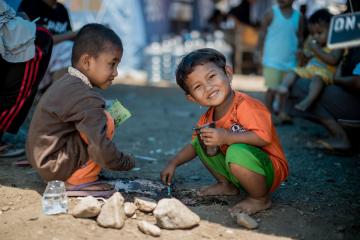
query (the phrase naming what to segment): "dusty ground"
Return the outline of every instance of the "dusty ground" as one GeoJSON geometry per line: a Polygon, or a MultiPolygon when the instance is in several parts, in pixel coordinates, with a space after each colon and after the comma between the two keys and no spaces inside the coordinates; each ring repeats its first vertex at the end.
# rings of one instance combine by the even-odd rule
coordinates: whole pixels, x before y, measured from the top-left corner
{"type": "MultiPolygon", "coordinates": [[[[162,239],[318,239],[360,239],[360,187],[359,180],[360,160],[358,155],[349,157],[329,155],[307,147],[308,143],[325,135],[325,131],[316,125],[303,120],[296,120],[295,125],[279,127],[278,131],[290,165],[291,174],[288,179],[273,196],[273,208],[253,216],[259,221],[259,229],[248,231],[238,227],[226,210],[242,197],[200,199],[192,198],[191,207],[202,219],[199,226],[190,230],[162,231],[162,239]]],[[[203,109],[186,101],[181,91],[176,88],[139,87],[123,85],[114,85],[103,95],[108,99],[118,98],[132,113],[133,117],[118,128],[115,140],[119,148],[137,155],[150,157],[156,160],[138,160],[136,170],[124,173],[104,172],[103,177],[109,180],[121,179],[125,180],[144,179],[159,183],[159,172],[173,153],[183,146],[190,139],[191,131],[203,109]]],[[[46,216],[41,213],[41,196],[45,186],[34,171],[29,168],[21,168],[14,166],[15,159],[0,159],[0,239],[111,239],[145,239],[152,238],[139,232],[136,227],[136,219],[128,220],[123,230],[105,229],[100,227],[92,220],[76,219],[69,215],[46,216]]],[[[204,185],[212,183],[213,180],[197,159],[192,162],[179,168],[176,173],[174,194],[184,198],[186,193],[204,185]]],[[[151,216],[139,215],[138,219],[154,220],[151,216]]],[[[262,97],[262,93],[250,93],[257,97],[262,97]]]]}

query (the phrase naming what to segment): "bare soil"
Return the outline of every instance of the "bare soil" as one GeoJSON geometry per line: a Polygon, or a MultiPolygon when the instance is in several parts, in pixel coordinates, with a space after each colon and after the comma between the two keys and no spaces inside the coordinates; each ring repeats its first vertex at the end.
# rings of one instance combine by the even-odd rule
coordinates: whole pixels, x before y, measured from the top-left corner
{"type": "MultiPolygon", "coordinates": [[[[246,230],[238,226],[227,210],[241,199],[244,195],[229,197],[196,198],[195,192],[197,188],[214,182],[211,176],[197,159],[179,168],[176,172],[173,195],[188,204],[190,208],[202,218],[199,226],[189,230],[162,230],[161,239],[360,239],[360,179],[359,174],[360,168],[359,155],[347,156],[331,155],[311,148],[311,142],[327,135],[320,126],[297,118],[293,125],[282,126],[277,129],[290,164],[290,177],[273,196],[273,207],[253,216],[259,223],[259,228],[255,230],[246,230]]],[[[118,128],[114,140],[120,149],[149,159],[139,158],[135,170],[127,172],[117,172],[103,171],[102,178],[109,181],[120,181],[148,180],[159,186],[159,173],[171,156],[186,143],[190,140],[192,129],[200,114],[206,110],[186,101],[182,92],[176,88],[164,88],[122,85],[118,84],[103,93],[106,99],[119,99],[134,115],[118,128]]],[[[0,160],[0,240],[17,239],[50,239],[54,240],[67,239],[149,239],[153,237],[142,234],[137,228],[137,220],[142,219],[154,221],[153,216],[138,213],[137,219],[128,219],[123,230],[101,228],[93,219],[77,219],[67,214],[51,216],[44,215],[41,210],[41,198],[45,185],[32,168],[21,168],[14,165],[15,161],[24,157],[0,160]]],[[[149,195],[145,186],[139,185],[140,192],[122,193],[127,199],[137,195],[149,195]]],[[[264,97],[262,92],[251,92],[250,94],[259,98],[264,97]]],[[[163,198],[160,191],[154,198],[163,198]]]]}

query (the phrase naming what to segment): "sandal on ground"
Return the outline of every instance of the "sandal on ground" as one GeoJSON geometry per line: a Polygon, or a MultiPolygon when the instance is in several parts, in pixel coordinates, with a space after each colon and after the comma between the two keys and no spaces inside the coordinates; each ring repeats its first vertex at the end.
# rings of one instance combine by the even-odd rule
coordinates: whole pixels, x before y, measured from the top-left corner
{"type": "Polygon", "coordinates": [[[84,197],[88,196],[99,197],[108,198],[112,196],[116,191],[116,190],[112,185],[112,188],[108,190],[87,190],[86,188],[90,186],[102,185],[105,182],[96,181],[94,182],[86,183],[78,185],[74,185],[70,187],[68,185],[66,188],[66,195],[69,197],[84,197]]]}
{"type": "Polygon", "coordinates": [[[327,141],[323,139],[320,139],[316,141],[316,149],[322,150],[331,154],[342,155],[350,155],[352,154],[351,149],[350,147],[344,147],[342,148],[333,146],[332,144],[327,141]]]}
{"type": "Polygon", "coordinates": [[[9,145],[4,143],[1,143],[0,146],[0,152],[4,151],[5,149],[9,147],[9,145]]]}
{"type": "Polygon", "coordinates": [[[31,165],[28,160],[24,159],[26,160],[19,160],[14,163],[15,166],[20,167],[31,167],[31,165]]]}

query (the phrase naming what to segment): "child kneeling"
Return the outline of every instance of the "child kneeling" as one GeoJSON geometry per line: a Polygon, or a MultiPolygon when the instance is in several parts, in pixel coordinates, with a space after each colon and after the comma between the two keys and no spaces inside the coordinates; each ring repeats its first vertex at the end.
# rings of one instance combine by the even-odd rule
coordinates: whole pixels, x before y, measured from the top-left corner
{"type": "Polygon", "coordinates": [[[106,197],[115,192],[113,186],[97,181],[101,168],[105,168],[113,170],[129,170],[134,167],[134,159],[118,150],[112,139],[114,132],[114,121],[109,113],[105,111],[105,102],[99,93],[95,92],[94,87],[105,89],[110,86],[117,73],[117,67],[122,57],[123,47],[120,38],[110,29],[100,24],[88,24],[80,30],[75,40],[72,53],[72,65],[62,79],[52,84],[42,97],[35,111],[29,130],[26,148],[28,160],[34,168],[45,181],[58,180],[66,181],[67,196],[84,196],[89,195],[106,197]]]}
{"type": "Polygon", "coordinates": [[[183,58],[178,67],[176,73],[177,84],[185,91],[187,99],[208,108],[207,112],[203,114],[198,122],[198,127],[215,121],[216,128],[201,128],[199,138],[194,133],[192,143],[185,146],[168,164],[161,173],[161,179],[166,184],[170,184],[175,171],[176,167],[193,159],[198,156],[203,163],[216,179],[218,183],[200,190],[200,195],[233,195],[238,194],[240,188],[248,193],[247,198],[233,207],[232,212],[246,212],[250,214],[269,208],[271,204],[270,195],[288,175],[288,165],[271,119],[271,115],[265,106],[257,100],[243,93],[237,92],[231,89],[232,72],[230,67],[226,65],[225,57],[214,49],[201,49],[190,53],[183,58]],[[220,153],[212,157],[208,157],[201,146],[201,141],[208,147],[220,146],[220,153]]]}

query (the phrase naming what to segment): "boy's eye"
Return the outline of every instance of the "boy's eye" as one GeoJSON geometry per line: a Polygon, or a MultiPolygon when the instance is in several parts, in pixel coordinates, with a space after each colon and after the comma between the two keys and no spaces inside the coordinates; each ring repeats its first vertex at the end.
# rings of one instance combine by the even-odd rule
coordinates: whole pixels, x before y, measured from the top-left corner
{"type": "Polygon", "coordinates": [[[198,90],[200,87],[200,85],[195,85],[194,87],[193,85],[193,90],[198,90]]]}
{"type": "Polygon", "coordinates": [[[214,75],[216,74],[211,74],[209,77],[210,79],[216,76],[214,75]]]}

